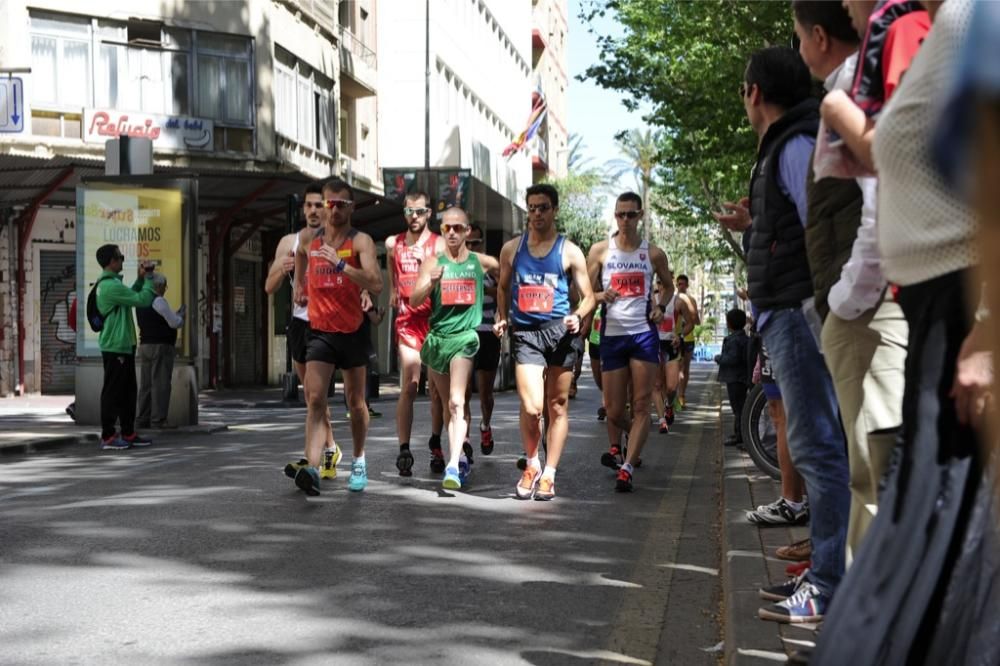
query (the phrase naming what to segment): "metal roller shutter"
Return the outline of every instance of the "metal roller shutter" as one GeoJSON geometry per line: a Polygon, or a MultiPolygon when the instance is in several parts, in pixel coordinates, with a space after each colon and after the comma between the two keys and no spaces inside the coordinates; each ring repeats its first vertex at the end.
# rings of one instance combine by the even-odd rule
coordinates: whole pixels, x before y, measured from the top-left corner
{"type": "Polygon", "coordinates": [[[73,393],[75,389],[75,333],[68,321],[69,309],[75,297],[75,253],[71,251],[44,251],[40,252],[39,312],[40,316],[40,392],[50,394],[73,393]]]}
{"type": "Polygon", "coordinates": [[[261,266],[259,262],[234,259],[233,264],[233,360],[233,369],[232,376],[235,384],[256,384],[260,378],[261,339],[260,332],[262,315],[260,301],[262,289],[260,285],[260,274],[261,266]]]}

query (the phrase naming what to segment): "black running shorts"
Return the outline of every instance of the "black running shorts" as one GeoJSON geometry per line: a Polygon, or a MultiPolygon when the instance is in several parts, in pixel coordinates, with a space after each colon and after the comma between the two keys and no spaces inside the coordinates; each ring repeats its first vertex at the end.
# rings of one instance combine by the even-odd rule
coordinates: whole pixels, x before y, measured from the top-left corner
{"type": "Polygon", "coordinates": [[[306,357],[306,363],[315,361],[333,364],[337,368],[344,370],[366,366],[368,362],[368,350],[370,346],[370,341],[366,335],[365,326],[352,333],[333,333],[309,329],[306,357]]]}

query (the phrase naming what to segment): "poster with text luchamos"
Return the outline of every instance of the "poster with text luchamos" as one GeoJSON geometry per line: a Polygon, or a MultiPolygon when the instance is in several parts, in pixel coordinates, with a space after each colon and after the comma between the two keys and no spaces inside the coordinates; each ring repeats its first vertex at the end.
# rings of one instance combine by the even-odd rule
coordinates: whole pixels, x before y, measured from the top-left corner
{"type": "MultiPolygon", "coordinates": [[[[96,186],[78,189],[77,214],[77,230],[83,242],[77,242],[78,295],[83,305],[91,288],[103,271],[96,260],[96,250],[104,244],[116,244],[125,257],[122,275],[124,284],[130,287],[137,278],[140,262],[151,261],[156,264],[156,270],[167,278],[166,300],[174,310],[178,309],[185,301],[183,254],[182,191],[172,189],[140,188],[112,188],[96,186]]],[[[99,355],[98,334],[92,331],[86,321],[85,306],[78,310],[78,356],[99,355]]]]}

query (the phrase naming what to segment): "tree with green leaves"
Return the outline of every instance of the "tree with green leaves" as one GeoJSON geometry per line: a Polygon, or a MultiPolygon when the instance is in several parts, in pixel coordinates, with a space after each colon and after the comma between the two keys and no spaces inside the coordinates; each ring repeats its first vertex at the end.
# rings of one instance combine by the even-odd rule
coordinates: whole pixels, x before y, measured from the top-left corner
{"type": "Polygon", "coordinates": [[[576,244],[586,253],[593,244],[606,238],[609,230],[608,224],[605,218],[605,197],[607,184],[597,172],[571,173],[567,177],[548,181],[559,190],[559,209],[557,223],[559,231],[576,244]]]}
{"type": "Polygon", "coordinates": [[[648,100],[654,108],[645,120],[661,130],[658,184],[651,199],[675,238],[681,228],[697,229],[698,248],[687,248],[702,254],[703,261],[743,260],[739,239],[719,226],[710,214],[721,209],[721,201],[735,200],[745,195],[758,140],[748,124],[738,91],[751,52],[770,45],[790,43],[794,32],[788,3],[739,0],[582,0],[580,15],[585,23],[612,12],[621,28],[622,35],[597,35],[601,59],[582,75],[607,88],[621,92],[624,105],[634,111],[642,100],[648,100]]]}

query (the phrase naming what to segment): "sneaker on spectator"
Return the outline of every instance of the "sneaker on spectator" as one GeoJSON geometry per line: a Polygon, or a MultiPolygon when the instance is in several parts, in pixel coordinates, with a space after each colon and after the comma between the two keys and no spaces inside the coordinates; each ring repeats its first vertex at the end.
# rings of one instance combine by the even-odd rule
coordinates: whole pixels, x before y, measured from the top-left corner
{"type": "Polygon", "coordinates": [[[808,521],[809,513],[805,503],[799,511],[794,510],[784,497],[780,497],[775,501],[766,505],[760,505],[755,510],[746,512],[746,517],[749,522],[759,525],[802,525],[808,521]]]}
{"type": "Polygon", "coordinates": [[[775,552],[776,557],[783,560],[799,562],[810,560],[812,552],[811,539],[807,538],[782,547],[777,548],[775,552]]]}
{"type": "Polygon", "coordinates": [[[152,441],[149,437],[142,436],[136,433],[132,433],[132,435],[122,437],[131,447],[146,447],[152,445],[152,441]]]}
{"type": "Polygon", "coordinates": [[[810,561],[798,562],[793,563],[786,566],[786,574],[791,577],[795,577],[799,575],[811,566],[811,559],[810,561]]]}
{"type": "Polygon", "coordinates": [[[806,571],[804,571],[798,575],[782,583],[777,585],[759,588],[758,593],[761,599],[772,601],[782,601],[792,596],[804,579],[806,571]]]}
{"type": "Polygon", "coordinates": [[[792,596],[782,601],[762,607],[758,611],[758,617],[762,619],[793,624],[822,621],[825,612],[829,604],[829,599],[824,595],[810,582],[803,580],[792,596]]]}
{"type": "Polygon", "coordinates": [[[120,437],[117,434],[101,441],[101,450],[125,450],[131,448],[131,444],[120,437]]]}

